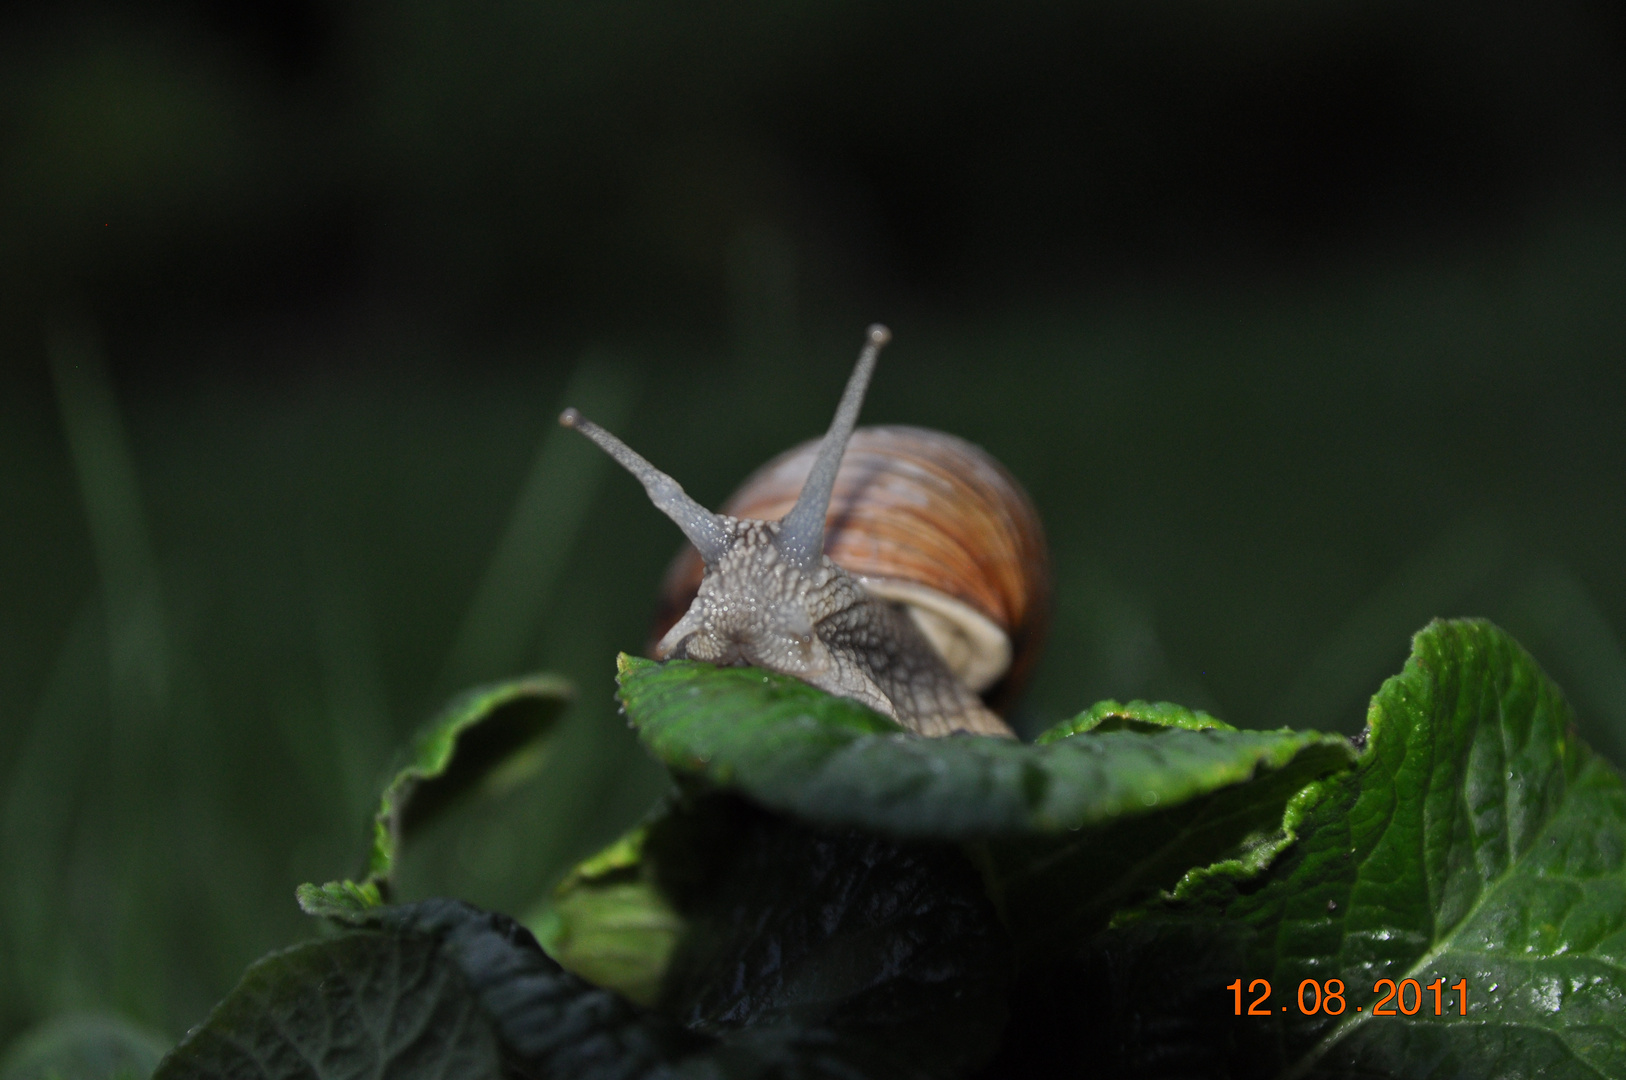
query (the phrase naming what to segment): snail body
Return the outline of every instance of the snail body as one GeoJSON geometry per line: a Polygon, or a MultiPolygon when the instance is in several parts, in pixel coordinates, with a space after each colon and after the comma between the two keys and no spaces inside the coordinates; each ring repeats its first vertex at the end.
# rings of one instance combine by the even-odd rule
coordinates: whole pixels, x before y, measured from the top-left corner
{"type": "Polygon", "coordinates": [[[985,452],[958,437],[915,427],[853,429],[886,330],[874,326],[829,430],[822,440],[789,450],[757,471],[716,515],[698,505],[673,481],[611,435],[567,409],[560,422],[583,432],[638,477],[656,506],[676,522],[694,546],[675,561],[664,588],[669,624],[654,650],[658,658],[688,658],[723,665],[751,664],[799,678],[832,693],[857,699],[920,735],[960,732],[1011,737],[1011,729],[978,696],[979,691],[1009,689],[1020,680],[1036,651],[1048,606],[1048,560],[1036,512],[1018,484],[985,452]]]}
{"type": "MultiPolygon", "coordinates": [[[[924,428],[894,425],[856,428],[847,445],[826,514],[824,552],[875,596],[901,604],[954,674],[972,690],[998,700],[1013,698],[1034,659],[1048,617],[1049,575],[1045,540],[1037,514],[1016,481],[982,449],[954,435],[924,428]]],[[[747,478],[720,511],[738,519],[779,520],[795,502],[816,457],[819,440],[810,440],[775,457],[747,478]]],[[[686,548],[674,561],[664,581],[655,637],[659,639],[695,601],[705,564],[694,548],[686,548]]]]}

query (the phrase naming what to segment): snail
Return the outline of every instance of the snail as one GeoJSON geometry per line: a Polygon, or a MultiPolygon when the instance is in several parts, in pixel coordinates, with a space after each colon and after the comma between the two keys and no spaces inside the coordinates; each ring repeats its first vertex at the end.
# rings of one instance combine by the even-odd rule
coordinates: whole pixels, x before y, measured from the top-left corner
{"type": "Polygon", "coordinates": [[[919,735],[962,733],[1015,737],[1005,722],[978,696],[983,690],[1006,698],[1034,659],[1048,612],[1048,557],[1037,513],[1017,482],[981,448],[946,433],[911,427],[854,428],[871,375],[890,331],[873,325],[824,438],[789,450],[757,471],[717,514],[707,510],[626,444],[569,408],[559,421],[592,439],[640,481],[654,505],[675,522],[694,547],[680,555],[667,575],[666,602],[672,615],[654,650],[659,659],[686,658],[725,666],[749,664],[798,678],[831,693],[856,699],[919,735]]]}

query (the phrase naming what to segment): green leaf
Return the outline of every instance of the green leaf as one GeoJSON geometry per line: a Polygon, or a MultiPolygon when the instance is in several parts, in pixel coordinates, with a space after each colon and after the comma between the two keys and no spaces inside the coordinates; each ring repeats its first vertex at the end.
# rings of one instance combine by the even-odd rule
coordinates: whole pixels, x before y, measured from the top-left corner
{"type": "Polygon", "coordinates": [[[90,1014],[55,1017],[24,1035],[0,1058],[0,1080],[147,1080],[164,1053],[166,1044],[155,1035],[116,1016],[90,1014]]]}
{"type": "Polygon", "coordinates": [[[331,939],[306,944],[267,957],[252,966],[236,989],[165,1060],[153,1080],[200,1080],[229,1077],[247,1080],[336,1080],[386,1075],[407,1079],[450,1075],[495,1080],[502,1076],[500,1050],[489,1020],[478,1012],[472,994],[454,967],[440,958],[438,941],[425,935],[352,931],[331,939]]]}
{"type": "Polygon", "coordinates": [[[557,676],[535,675],[473,689],[457,697],[419,732],[385,788],[374,817],[367,875],[361,882],[342,881],[299,887],[298,900],[307,913],[341,918],[384,903],[404,845],[410,837],[458,801],[477,789],[495,792],[504,791],[536,773],[544,759],[546,739],[574,692],[569,683],[557,676]]]}
{"type": "Polygon", "coordinates": [[[640,826],[576,867],[556,888],[549,902],[526,922],[544,949],[566,969],[599,986],[615,990],[638,1004],[653,1005],[659,997],[661,983],[685,924],[654,879],[654,863],[644,857],[648,826],[640,826]]]}
{"type": "Polygon", "coordinates": [[[1562,694],[1509,636],[1483,621],[1436,622],[1415,637],[1410,661],[1375,697],[1368,714],[1368,744],[1356,770],[1319,781],[1294,800],[1285,822],[1295,841],[1266,870],[1234,861],[1191,874],[1169,902],[1150,906],[1098,940],[1085,965],[1050,986],[1053,1009],[1096,1021],[1073,1061],[1136,1076],[1174,1075],[1193,1068],[1233,1076],[1626,1077],[1626,786],[1613,769],[1577,739],[1562,694]],[[1442,1013],[1436,1018],[1430,991],[1417,1015],[1374,1016],[1379,979],[1442,982],[1442,1013]],[[1345,985],[1343,1015],[1302,1015],[1292,996],[1303,979],[1335,979],[1345,985]],[[1269,1017],[1233,1016],[1232,980],[1270,980],[1269,1017]],[[1467,980],[1466,1017],[1452,985],[1467,980]]]}
{"type": "Polygon", "coordinates": [[[369,880],[359,883],[348,881],[329,882],[319,886],[308,883],[296,887],[296,898],[301,908],[306,914],[348,921],[365,917],[368,912],[384,904],[378,883],[369,880]]]}
{"type": "Polygon", "coordinates": [[[1147,730],[1085,732],[1037,746],[977,736],[928,739],[913,736],[856,702],[827,694],[793,679],[747,668],[720,669],[680,660],[663,664],[622,656],[619,692],[629,718],[659,759],[675,770],[745,794],[760,804],[812,822],[861,827],[900,836],[952,839],[1025,834],[1058,834],[1174,806],[1288,765],[1307,750],[1334,762],[1353,758],[1347,739],[1321,733],[1236,731],[1215,727],[1192,731],[1195,721],[1147,730]]]}
{"type": "Polygon", "coordinates": [[[1346,767],[1351,757],[1347,743],[1310,746],[1278,769],[1260,771],[1251,781],[1217,789],[1168,808],[1064,834],[1007,837],[978,846],[989,880],[1026,961],[1042,961],[1059,949],[1072,949],[1105,926],[1116,910],[1174,886],[1193,868],[1227,858],[1239,866],[1258,868],[1268,863],[1287,841],[1279,826],[1289,801],[1314,779],[1346,767]]]}
{"type": "MultiPolygon", "coordinates": [[[[989,973],[955,966],[945,950],[961,950],[963,941],[987,942],[990,919],[969,927],[943,914],[962,909],[956,899],[939,897],[918,861],[904,875],[925,891],[895,890],[900,878],[883,871],[881,888],[850,872],[844,880],[868,910],[845,911],[832,939],[856,925],[916,932],[894,943],[895,958],[879,966],[866,956],[856,974],[832,967],[818,985],[837,994],[827,1002],[781,978],[779,1000],[696,1025],[713,1031],[686,1031],[664,1014],[641,1008],[560,969],[517,922],[456,901],[433,900],[403,907],[374,909],[358,925],[335,936],[272,955],[253,965],[237,988],[162,1062],[153,1080],[334,1080],[553,1076],[592,1080],[686,1077],[695,1080],[780,1077],[837,1078],[884,1075],[926,1080],[962,1074],[975,1065],[966,1048],[986,1049],[1000,1016],[968,1026],[948,997],[981,1000],[975,976],[989,973]],[[929,1026],[939,1033],[934,1045],[920,1048],[915,1040],[929,1026]],[[933,936],[933,930],[953,932],[952,941],[933,936]]],[[[791,974],[808,971],[806,954],[787,952],[791,974]]]]}
{"type": "Polygon", "coordinates": [[[1071,720],[1060,723],[1040,734],[1035,742],[1046,744],[1089,731],[1131,730],[1152,733],[1164,728],[1177,728],[1187,730],[1236,730],[1204,712],[1165,702],[1132,701],[1127,704],[1109,700],[1095,704],[1071,720]]]}
{"type": "Polygon", "coordinates": [[[164,1060],[153,1080],[223,1078],[249,1080],[449,1077],[498,1080],[516,1066],[522,1075],[565,1075],[586,1078],[651,1076],[700,1045],[699,1041],[639,1009],[560,970],[514,921],[455,901],[433,900],[405,907],[376,909],[366,927],[276,953],[253,965],[237,988],[164,1060]]]}

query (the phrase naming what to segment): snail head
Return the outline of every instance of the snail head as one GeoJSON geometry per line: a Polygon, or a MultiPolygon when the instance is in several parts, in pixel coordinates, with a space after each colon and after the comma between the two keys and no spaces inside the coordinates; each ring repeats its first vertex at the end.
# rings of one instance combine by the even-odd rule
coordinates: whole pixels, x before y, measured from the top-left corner
{"type": "Polygon", "coordinates": [[[840,463],[852,433],[880,350],[891,337],[884,325],[869,328],[866,344],[850,377],[832,423],[821,442],[811,470],[794,506],[779,521],[740,519],[711,512],[687,495],[680,485],[614,436],[569,408],[560,415],[560,423],[589,437],[640,481],[654,505],[676,523],[701,556],[706,569],[695,602],[656,647],[661,657],[684,657],[724,665],[751,664],[810,679],[831,667],[830,652],[814,632],[815,625],[852,602],[850,591],[861,588],[823,556],[825,520],[840,463]]]}

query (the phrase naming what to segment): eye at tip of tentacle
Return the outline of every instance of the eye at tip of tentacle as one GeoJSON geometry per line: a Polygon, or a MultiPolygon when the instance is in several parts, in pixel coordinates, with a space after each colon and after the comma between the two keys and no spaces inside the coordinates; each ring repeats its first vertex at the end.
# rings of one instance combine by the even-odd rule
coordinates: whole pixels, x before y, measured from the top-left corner
{"type": "Polygon", "coordinates": [[[566,408],[559,416],[559,424],[582,433],[613,458],[638,480],[655,506],[679,526],[707,564],[714,564],[728,549],[730,542],[729,532],[723,521],[689,497],[675,480],[655,467],[611,433],[590,421],[573,408],[566,408]]]}

